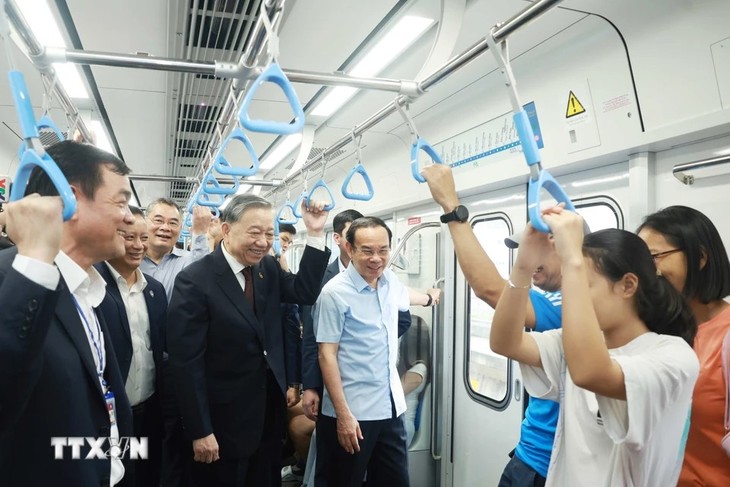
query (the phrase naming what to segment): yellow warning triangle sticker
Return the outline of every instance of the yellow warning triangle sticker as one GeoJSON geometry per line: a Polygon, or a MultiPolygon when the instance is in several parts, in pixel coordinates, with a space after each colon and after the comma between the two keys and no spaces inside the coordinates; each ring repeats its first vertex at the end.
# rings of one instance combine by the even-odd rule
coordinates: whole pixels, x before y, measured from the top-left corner
{"type": "Polygon", "coordinates": [[[569,98],[568,100],[566,112],[566,119],[583,113],[586,111],[584,107],[575,95],[571,90],[569,94],[569,98]]]}

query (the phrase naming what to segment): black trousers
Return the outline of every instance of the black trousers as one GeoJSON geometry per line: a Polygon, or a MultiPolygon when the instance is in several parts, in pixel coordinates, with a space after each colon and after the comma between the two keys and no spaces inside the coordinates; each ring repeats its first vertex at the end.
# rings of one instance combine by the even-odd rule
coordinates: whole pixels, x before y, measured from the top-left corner
{"type": "Polygon", "coordinates": [[[191,468],[193,460],[192,443],[185,437],[182,420],[174,390],[174,385],[170,368],[167,362],[163,362],[163,393],[160,399],[161,405],[163,430],[162,449],[162,459],[160,485],[164,487],[191,487],[191,468]]]}
{"type": "Polygon", "coordinates": [[[281,487],[281,460],[286,423],[285,406],[285,398],[271,371],[267,371],[267,393],[263,433],[257,450],[250,457],[221,459],[210,464],[194,462],[192,472],[195,483],[198,487],[281,487]]]}
{"type": "Polygon", "coordinates": [[[159,394],[155,393],[144,402],[132,407],[133,421],[133,432],[135,437],[146,437],[148,441],[148,460],[131,460],[126,455],[123,460],[125,468],[125,475],[119,485],[121,487],[158,487],[160,483],[160,474],[162,450],[162,424],[159,394]]]}
{"type": "Polygon", "coordinates": [[[337,437],[337,419],[320,414],[317,424],[317,456],[315,480],[315,487],[361,487],[367,471],[367,487],[409,487],[409,480],[407,454],[407,439],[403,414],[396,418],[373,421],[359,421],[363,439],[359,441],[360,451],[351,455],[340,446],[337,437]]]}

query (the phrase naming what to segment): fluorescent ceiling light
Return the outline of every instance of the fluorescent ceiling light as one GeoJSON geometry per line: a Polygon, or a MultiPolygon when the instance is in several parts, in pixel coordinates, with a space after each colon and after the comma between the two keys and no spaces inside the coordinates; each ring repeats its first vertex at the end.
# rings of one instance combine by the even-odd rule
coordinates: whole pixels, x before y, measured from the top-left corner
{"type": "MultiPolygon", "coordinates": [[[[401,54],[417,40],[435,21],[429,18],[414,16],[404,16],[382,37],[348,73],[353,76],[368,77],[377,75],[397,57],[401,54]]],[[[350,99],[359,90],[349,87],[339,87],[330,91],[314,108],[310,114],[316,116],[330,116],[350,99]]]]}
{"type": "Polygon", "coordinates": [[[93,135],[94,135],[95,141],[94,145],[99,148],[116,155],[116,152],[113,148],[108,137],[105,129],[102,125],[100,121],[94,120],[90,122],[89,121],[88,126],[93,135]]]}
{"type": "Polygon", "coordinates": [[[45,46],[58,47],[67,47],[60,30],[53,16],[46,0],[21,0],[16,3],[29,26],[40,43],[45,46]]]}
{"type": "MultiPolygon", "coordinates": [[[[53,47],[68,47],[51,11],[46,0],[23,0],[16,3],[36,39],[44,46],[53,47]]],[[[77,66],[69,63],[54,63],[53,67],[56,72],[59,81],[71,98],[79,98],[88,99],[89,95],[77,66]]]]}
{"type": "Polygon", "coordinates": [[[261,161],[260,169],[266,171],[276,166],[295,149],[298,147],[301,142],[303,137],[302,133],[295,133],[282,139],[274,150],[261,161]]]}
{"type": "Polygon", "coordinates": [[[58,80],[70,97],[78,99],[88,99],[89,95],[85,85],[79,72],[78,67],[72,64],[64,63],[54,63],[53,68],[55,69],[58,80]]]}

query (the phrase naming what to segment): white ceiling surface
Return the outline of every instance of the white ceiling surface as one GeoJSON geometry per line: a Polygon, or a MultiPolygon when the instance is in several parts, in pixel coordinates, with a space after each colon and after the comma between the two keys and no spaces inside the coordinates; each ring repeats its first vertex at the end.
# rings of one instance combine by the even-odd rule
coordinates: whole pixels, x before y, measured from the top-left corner
{"type": "MultiPolygon", "coordinates": [[[[172,174],[180,172],[171,166],[168,141],[172,135],[167,117],[172,102],[167,73],[134,69],[96,66],[93,71],[113,129],[126,161],[136,174],[172,174]]],[[[288,0],[280,34],[280,61],[281,67],[319,72],[331,72],[337,69],[396,4],[396,0],[288,0]]],[[[174,45],[181,2],[188,5],[188,0],[129,0],[122,2],[101,2],[89,0],[66,0],[84,48],[88,50],[127,53],[139,51],[166,57],[178,57],[169,48],[174,45]]],[[[486,54],[436,86],[414,103],[410,112],[428,140],[428,126],[438,122],[438,116],[462,90],[496,68],[491,54],[486,54]]],[[[342,137],[394,98],[394,93],[361,90],[347,106],[328,120],[309,116],[306,122],[318,126],[313,147],[324,148],[342,137]]],[[[460,33],[453,54],[458,54],[482,38],[493,24],[506,20],[527,5],[526,1],[504,0],[469,0],[460,33]]],[[[661,14],[652,2],[581,0],[565,0],[561,6],[604,14],[626,34],[641,36],[640,22],[661,14]]],[[[585,13],[558,7],[514,35],[510,42],[513,58],[581,19],[585,13]]],[[[382,73],[382,77],[412,79],[426,61],[437,31],[435,26],[382,73]]],[[[291,111],[280,92],[269,86],[263,86],[251,110],[254,116],[284,121],[291,111]]],[[[363,145],[378,144],[398,136],[406,147],[410,137],[402,120],[396,113],[364,135],[363,145]]],[[[6,128],[0,125],[0,174],[11,170],[7,162],[13,158],[19,140],[6,128]]],[[[440,19],[441,0],[410,0],[400,11],[440,19]]],[[[166,192],[166,183],[135,183],[142,205],[166,192]]],[[[7,90],[0,90],[0,117],[12,127],[18,127],[7,90]]],[[[24,61],[19,66],[27,74],[35,104],[39,107],[42,91],[30,64],[24,61]]],[[[261,156],[276,138],[270,135],[250,134],[257,153],[261,156]]],[[[295,88],[304,106],[321,86],[296,83],[295,88]]],[[[266,177],[286,176],[286,167],[296,155],[296,150],[280,168],[266,177]]],[[[691,2],[684,0],[666,0],[675,9],[686,9],[691,2]]],[[[230,156],[237,162],[246,159],[234,150],[230,156]]],[[[348,162],[339,168],[340,172],[350,168],[348,162]]],[[[637,72],[637,84],[641,87],[641,72],[637,72]]],[[[671,56],[662,56],[666,62],[671,62],[671,56]]]]}

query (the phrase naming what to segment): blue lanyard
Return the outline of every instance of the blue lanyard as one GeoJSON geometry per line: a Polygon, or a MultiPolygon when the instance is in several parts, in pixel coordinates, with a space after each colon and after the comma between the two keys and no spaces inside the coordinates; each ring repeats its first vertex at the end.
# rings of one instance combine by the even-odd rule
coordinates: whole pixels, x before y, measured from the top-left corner
{"type": "MultiPolygon", "coordinates": [[[[84,312],[80,306],[75,296],[72,294],[73,301],[88,331],[94,348],[97,354],[99,366],[97,373],[102,383],[102,387],[106,388],[106,382],[103,377],[104,367],[104,357],[102,352],[101,343],[98,343],[93,333],[88,320],[84,312]]],[[[102,332],[101,331],[99,321],[94,313],[94,318],[96,325],[98,335],[101,341],[102,332]]]]}

